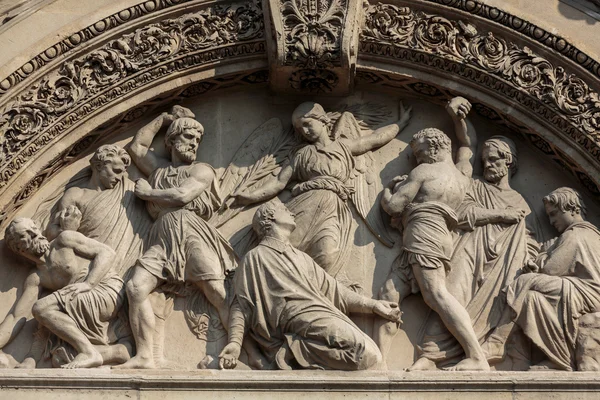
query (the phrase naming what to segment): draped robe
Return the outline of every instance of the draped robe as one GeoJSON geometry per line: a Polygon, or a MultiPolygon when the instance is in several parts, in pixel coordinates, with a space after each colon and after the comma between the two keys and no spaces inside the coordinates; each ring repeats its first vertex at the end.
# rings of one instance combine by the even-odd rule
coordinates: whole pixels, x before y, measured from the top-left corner
{"type": "Polygon", "coordinates": [[[520,326],[527,337],[555,364],[563,370],[576,370],[576,342],[578,330],[578,318],[585,314],[600,311],[600,231],[588,221],[571,224],[548,249],[537,257],[536,264],[541,268],[539,273],[522,274],[507,289],[507,303],[514,312],[514,321],[520,326]]]}
{"type": "MultiPolygon", "coordinates": [[[[477,337],[482,343],[499,323],[505,306],[503,289],[515,279],[527,259],[534,258],[537,252],[537,242],[534,235],[537,230],[535,218],[524,198],[516,190],[499,188],[482,179],[474,179],[471,186],[458,210],[460,234],[455,240],[455,247],[450,261],[451,269],[448,274],[446,286],[451,294],[465,307],[470,316],[477,337]],[[476,226],[476,207],[486,210],[511,208],[527,210],[527,216],[517,224],[494,223],[476,226]]],[[[445,327],[437,314],[431,313],[426,323],[421,349],[421,356],[437,362],[441,362],[462,355],[463,351],[462,347],[445,327]]]]}
{"type": "Polygon", "coordinates": [[[374,342],[347,317],[349,296],[358,296],[339,283],[315,263],[307,254],[277,240],[266,238],[255,248],[246,254],[239,266],[234,277],[236,298],[245,317],[248,332],[257,343],[268,360],[282,370],[290,368],[277,354],[284,349],[292,352],[294,360],[303,368],[352,370],[361,369],[367,340],[376,349],[374,342]]]}

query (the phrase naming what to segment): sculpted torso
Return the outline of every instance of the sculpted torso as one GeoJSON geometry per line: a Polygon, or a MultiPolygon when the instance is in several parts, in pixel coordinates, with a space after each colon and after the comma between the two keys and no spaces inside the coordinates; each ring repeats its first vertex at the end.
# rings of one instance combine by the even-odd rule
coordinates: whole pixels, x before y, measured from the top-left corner
{"type": "Polygon", "coordinates": [[[466,190],[469,184],[469,179],[452,164],[438,163],[433,164],[421,164],[414,169],[411,174],[415,173],[415,178],[422,182],[419,190],[413,201],[415,203],[422,203],[434,201],[444,203],[455,209],[459,206],[463,199],[466,190]]]}
{"type": "Polygon", "coordinates": [[[70,284],[81,281],[88,275],[90,261],[76,255],[72,248],[62,246],[54,241],[50,246],[48,255],[44,263],[38,265],[38,274],[40,278],[40,285],[45,288],[52,290],[58,290],[70,284]]]}

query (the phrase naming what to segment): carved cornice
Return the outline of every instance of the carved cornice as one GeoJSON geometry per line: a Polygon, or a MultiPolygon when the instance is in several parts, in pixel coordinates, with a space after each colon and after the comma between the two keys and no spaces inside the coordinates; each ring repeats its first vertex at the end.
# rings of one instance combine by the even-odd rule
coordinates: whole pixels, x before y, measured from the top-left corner
{"type": "Polygon", "coordinates": [[[600,63],[562,37],[549,32],[538,26],[519,17],[494,7],[472,0],[422,0],[428,3],[432,3],[466,12],[470,14],[501,25],[513,31],[526,36],[551,50],[555,51],[566,57],[600,78],[600,63]]]}
{"type": "Polygon", "coordinates": [[[380,59],[392,64],[414,65],[414,68],[429,69],[438,75],[452,76],[469,81],[480,87],[493,91],[496,96],[527,110],[531,114],[536,114],[562,136],[569,138],[573,146],[582,148],[596,166],[600,166],[600,97],[584,80],[529,49],[498,37],[491,32],[479,33],[477,27],[465,21],[451,19],[406,7],[378,4],[369,7],[361,39],[360,58],[380,59]]]}
{"type": "Polygon", "coordinates": [[[80,58],[65,63],[57,70],[34,82],[3,108],[0,118],[0,129],[4,134],[0,139],[0,189],[33,156],[45,145],[96,110],[153,81],[180,71],[230,58],[235,58],[265,53],[262,10],[255,2],[214,5],[193,13],[151,24],[111,41],[80,58]]]}

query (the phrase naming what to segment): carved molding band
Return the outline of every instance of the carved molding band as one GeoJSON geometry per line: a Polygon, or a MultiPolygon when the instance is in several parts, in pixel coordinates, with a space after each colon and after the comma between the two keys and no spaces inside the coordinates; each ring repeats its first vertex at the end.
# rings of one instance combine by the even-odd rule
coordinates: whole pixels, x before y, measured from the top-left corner
{"type": "Polygon", "coordinates": [[[0,128],[5,134],[0,140],[0,188],[5,186],[11,176],[46,144],[95,110],[150,82],[185,69],[226,59],[264,53],[263,34],[264,30],[262,12],[255,3],[235,3],[230,5],[216,5],[197,12],[149,25],[112,41],[81,58],[63,64],[60,69],[36,82],[4,108],[0,120],[0,128]]]}
{"type": "Polygon", "coordinates": [[[380,4],[369,8],[361,40],[361,56],[384,57],[388,63],[390,57],[423,67],[432,68],[456,75],[474,82],[479,86],[484,86],[539,115],[570,137],[573,145],[583,147],[596,163],[600,163],[600,100],[598,94],[578,76],[566,73],[563,67],[554,65],[548,60],[535,54],[526,47],[522,48],[490,33],[479,33],[474,25],[458,20],[453,20],[404,7],[380,4]]]}
{"type": "MultiPolygon", "coordinates": [[[[56,137],[65,133],[98,109],[108,107],[127,93],[141,89],[162,77],[225,59],[242,60],[266,53],[262,11],[256,3],[235,3],[228,7],[211,6],[202,11],[150,25],[108,43],[96,51],[66,64],[58,71],[46,72],[58,56],[67,57],[76,52],[77,48],[125,23],[188,1],[154,0],[131,7],[96,23],[49,48],[16,71],[0,83],[0,93],[12,98],[0,118],[5,134],[0,140],[4,156],[0,168],[0,187],[4,189],[15,174],[56,137]],[[46,73],[46,78],[32,82],[33,75],[46,73]],[[249,14],[240,14],[247,9],[249,14]]],[[[499,37],[479,33],[473,25],[391,6],[371,6],[360,49],[363,57],[384,57],[389,64],[407,62],[417,65],[427,64],[445,74],[451,73],[491,89],[521,106],[523,110],[547,120],[546,124],[572,138],[573,146],[596,160],[600,160],[600,149],[596,141],[599,121],[598,96],[582,78],[568,74],[554,62],[536,56],[525,48],[521,49],[499,37]]],[[[598,63],[564,40],[512,15],[471,0],[421,0],[426,3],[433,3],[468,12],[475,16],[496,22],[562,54],[580,66],[597,75],[599,71],[598,63]]],[[[298,63],[294,74],[286,76],[285,84],[288,89],[310,92],[334,90],[340,78],[329,70],[300,68],[301,65],[319,66],[320,54],[308,52],[317,43],[326,43],[318,37],[300,39],[300,34],[294,43],[298,63]]],[[[14,200],[20,203],[36,191],[41,181],[35,177],[14,200]]],[[[335,53],[337,42],[326,47],[329,55],[335,53]]],[[[348,55],[359,53],[347,42],[348,55]]],[[[598,183],[586,176],[588,188],[598,183]]],[[[281,65],[289,62],[282,58],[281,65]]]]}

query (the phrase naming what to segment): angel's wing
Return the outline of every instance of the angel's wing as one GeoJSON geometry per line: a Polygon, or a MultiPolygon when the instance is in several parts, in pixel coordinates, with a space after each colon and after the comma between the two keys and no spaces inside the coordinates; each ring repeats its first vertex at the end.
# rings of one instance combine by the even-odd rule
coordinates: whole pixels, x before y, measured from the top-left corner
{"type": "MultiPolygon", "coordinates": [[[[385,216],[380,206],[380,197],[382,190],[382,186],[377,173],[373,168],[374,158],[370,151],[360,156],[355,156],[355,169],[352,176],[352,183],[354,187],[354,192],[351,196],[352,201],[357,211],[372,233],[386,246],[391,247],[394,245],[394,240],[387,227],[389,224],[384,221],[385,216]]],[[[353,139],[358,138],[364,134],[357,120],[351,112],[343,112],[335,124],[333,130],[334,137],[339,137],[353,139]]]]}
{"type": "Polygon", "coordinates": [[[361,130],[373,130],[388,122],[392,116],[392,115],[389,109],[386,107],[376,103],[367,102],[353,105],[343,105],[339,111],[328,112],[327,114],[331,121],[332,125],[337,122],[344,112],[349,112],[354,116],[361,130]]]}
{"type": "Polygon", "coordinates": [[[276,177],[285,161],[289,159],[290,154],[297,144],[295,137],[288,132],[284,132],[281,121],[277,118],[272,118],[257,128],[246,140],[236,153],[232,161],[219,180],[220,191],[226,196],[222,205],[210,220],[213,226],[219,227],[242,211],[243,207],[234,207],[232,194],[236,192],[249,189],[254,190],[265,184],[268,180],[276,177]]]}

